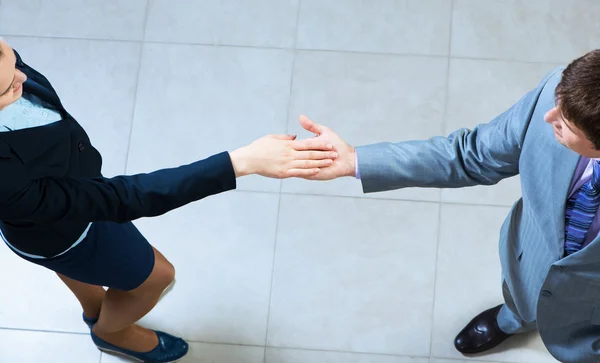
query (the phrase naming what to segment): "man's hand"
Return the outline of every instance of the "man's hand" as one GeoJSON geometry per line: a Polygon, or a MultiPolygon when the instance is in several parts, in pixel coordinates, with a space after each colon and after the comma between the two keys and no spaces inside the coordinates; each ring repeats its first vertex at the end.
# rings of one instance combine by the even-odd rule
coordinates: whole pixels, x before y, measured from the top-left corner
{"type": "Polygon", "coordinates": [[[317,135],[313,140],[317,140],[322,144],[331,144],[338,154],[338,157],[334,160],[332,165],[326,168],[322,169],[320,173],[308,176],[307,179],[320,180],[329,180],[347,176],[355,176],[356,166],[356,155],[355,148],[349,145],[340,137],[329,128],[315,123],[307,117],[303,115],[298,119],[304,129],[317,135]]]}
{"type": "Polygon", "coordinates": [[[339,156],[332,145],[324,139],[315,138],[304,140],[296,141],[296,136],[286,135],[269,135],[257,140],[251,144],[231,152],[230,154],[236,177],[252,174],[256,174],[267,177],[280,179],[292,177],[313,178],[327,168],[334,164],[334,160],[339,156]]]}

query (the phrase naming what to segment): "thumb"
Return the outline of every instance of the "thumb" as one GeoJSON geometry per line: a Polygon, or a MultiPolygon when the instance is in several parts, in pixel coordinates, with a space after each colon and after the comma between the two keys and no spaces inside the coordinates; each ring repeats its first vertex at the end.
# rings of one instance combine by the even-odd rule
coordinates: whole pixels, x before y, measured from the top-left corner
{"type": "Polygon", "coordinates": [[[304,129],[308,131],[316,134],[319,135],[324,132],[324,127],[315,123],[305,115],[301,115],[299,118],[299,122],[304,129]]]}
{"type": "Polygon", "coordinates": [[[282,140],[295,140],[297,136],[298,135],[286,135],[281,134],[277,135],[270,135],[271,138],[282,140]]]}

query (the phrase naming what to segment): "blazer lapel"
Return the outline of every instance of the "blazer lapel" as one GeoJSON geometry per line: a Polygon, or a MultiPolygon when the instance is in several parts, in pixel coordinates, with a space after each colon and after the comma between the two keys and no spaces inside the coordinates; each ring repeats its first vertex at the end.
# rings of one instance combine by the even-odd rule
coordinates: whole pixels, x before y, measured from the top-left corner
{"type": "Polygon", "coordinates": [[[556,233],[561,244],[559,247],[563,248],[564,244],[565,230],[565,220],[566,204],[569,192],[580,157],[580,155],[557,143],[553,148],[553,152],[549,157],[553,159],[550,164],[552,169],[550,175],[551,194],[552,198],[551,203],[552,208],[551,211],[556,233]]]}
{"type": "Polygon", "coordinates": [[[31,78],[29,77],[23,85],[23,90],[25,93],[32,94],[38,97],[53,106],[59,110],[63,109],[61,102],[57,95],[49,90],[42,86],[31,78]]]}

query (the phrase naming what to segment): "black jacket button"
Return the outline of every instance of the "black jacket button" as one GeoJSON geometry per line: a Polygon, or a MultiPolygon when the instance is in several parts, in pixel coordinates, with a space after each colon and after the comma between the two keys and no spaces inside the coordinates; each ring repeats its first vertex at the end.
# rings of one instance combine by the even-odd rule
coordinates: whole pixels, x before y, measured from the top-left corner
{"type": "Polygon", "coordinates": [[[78,148],[81,153],[85,148],[83,141],[80,141],[78,144],[78,148]]]}

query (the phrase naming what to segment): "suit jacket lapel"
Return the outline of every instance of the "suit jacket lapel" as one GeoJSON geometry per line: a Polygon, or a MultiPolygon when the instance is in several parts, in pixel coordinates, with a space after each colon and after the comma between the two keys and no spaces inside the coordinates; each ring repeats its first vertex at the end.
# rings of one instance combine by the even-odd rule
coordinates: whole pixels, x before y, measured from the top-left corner
{"type": "Polygon", "coordinates": [[[29,77],[23,85],[23,90],[25,93],[32,94],[38,97],[44,101],[55,107],[59,110],[62,110],[62,105],[57,95],[39,84],[29,77]]]}
{"type": "Polygon", "coordinates": [[[561,249],[564,245],[565,229],[565,218],[566,204],[569,192],[580,157],[580,155],[557,143],[553,148],[552,154],[548,156],[552,159],[551,165],[550,182],[551,186],[552,206],[551,212],[555,228],[555,232],[561,244],[561,249]]]}

